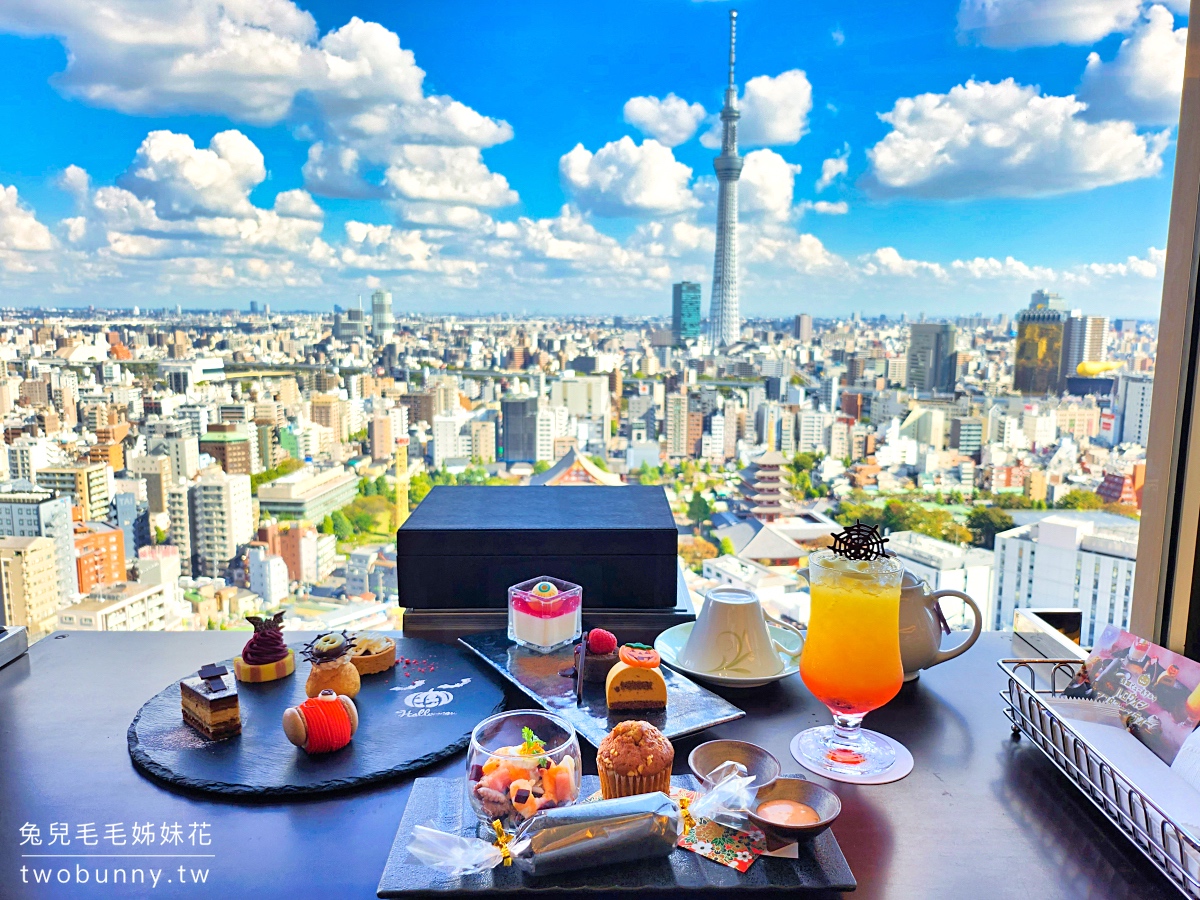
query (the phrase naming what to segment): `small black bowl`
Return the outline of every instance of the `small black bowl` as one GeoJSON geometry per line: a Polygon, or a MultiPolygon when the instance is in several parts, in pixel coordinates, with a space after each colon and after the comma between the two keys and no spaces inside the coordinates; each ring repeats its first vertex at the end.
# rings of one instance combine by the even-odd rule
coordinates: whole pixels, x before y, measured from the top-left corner
{"type": "Polygon", "coordinates": [[[803,778],[794,776],[782,776],[756,792],[755,807],[749,813],[749,818],[767,835],[769,844],[781,845],[811,840],[828,829],[841,812],[842,805],[838,796],[829,790],[803,778]],[[785,826],[757,816],[757,806],[767,801],[780,799],[791,800],[808,805],[821,817],[815,824],[798,826],[785,826]]]}
{"type": "Polygon", "coordinates": [[[703,743],[695,747],[688,756],[688,764],[695,777],[705,785],[709,784],[707,776],[720,765],[728,761],[739,763],[745,767],[748,774],[756,776],[751,788],[763,788],[774,782],[781,772],[781,767],[777,759],[762,747],[749,742],[734,740],[716,740],[703,743]]]}

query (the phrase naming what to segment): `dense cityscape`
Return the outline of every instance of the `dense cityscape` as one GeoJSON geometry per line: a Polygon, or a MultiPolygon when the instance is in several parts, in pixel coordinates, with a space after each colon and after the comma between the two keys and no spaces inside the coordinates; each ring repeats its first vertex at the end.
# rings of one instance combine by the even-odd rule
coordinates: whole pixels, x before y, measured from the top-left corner
{"type": "Polygon", "coordinates": [[[862,519],[890,531],[890,547],[935,588],[958,587],[984,600],[988,628],[1008,627],[1018,606],[1074,606],[1085,610],[1085,629],[1128,619],[1155,353],[1154,324],[1084,315],[1055,294],[1039,291],[1016,313],[927,321],[860,316],[831,321],[802,312],[789,321],[746,320],[734,342],[714,349],[704,332],[698,284],[680,283],[655,318],[538,319],[395,316],[386,290],[327,314],[278,314],[253,302],[247,311],[6,312],[0,331],[0,408],[7,442],[0,498],[0,580],[5,624],[27,625],[35,638],[57,629],[168,630],[243,627],[244,614],[282,607],[296,628],[375,627],[398,615],[394,530],[435,484],[662,484],[677,517],[681,563],[694,595],[719,582],[753,587],[777,612],[804,621],[807,597],[794,571],[840,524],[862,519]]]}

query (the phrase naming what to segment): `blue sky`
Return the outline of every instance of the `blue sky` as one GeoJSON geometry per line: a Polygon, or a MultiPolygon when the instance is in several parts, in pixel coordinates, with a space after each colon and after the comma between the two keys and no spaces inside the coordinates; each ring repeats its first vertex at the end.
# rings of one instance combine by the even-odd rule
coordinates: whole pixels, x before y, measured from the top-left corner
{"type": "MultiPolygon", "coordinates": [[[[403,310],[632,313],[668,310],[671,281],[701,280],[707,308],[715,196],[708,131],[722,98],[729,3],[670,0],[592,4],[397,3],[248,0],[232,11],[215,0],[57,0],[0,0],[0,191],[0,287],[8,303],[38,305],[242,305],[252,298],[286,307],[326,308],[383,285],[403,310]]],[[[743,87],[742,300],[744,314],[1016,311],[1036,287],[1054,288],[1090,313],[1157,316],[1186,25],[1180,7],[1127,0],[962,0],[958,2],[803,4],[781,0],[744,0],[739,9],[738,81],[743,87]]]]}

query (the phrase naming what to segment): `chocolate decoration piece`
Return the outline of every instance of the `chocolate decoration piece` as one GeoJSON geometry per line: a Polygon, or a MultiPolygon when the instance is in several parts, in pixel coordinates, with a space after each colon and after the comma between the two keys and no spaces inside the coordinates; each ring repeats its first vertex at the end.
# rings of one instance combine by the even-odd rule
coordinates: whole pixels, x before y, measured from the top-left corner
{"type": "Polygon", "coordinates": [[[482,766],[478,764],[471,766],[469,776],[469,781],[478,781],[483,778],[484,772],[482,766]]]}
{"type": "Polygon", "coordinates": [[[222,691],[225,687],[222,677],[228,673],[227,667],[212,664],[206,664],[197,673],[200,678],[204,680],[206,685],[210,691],[222,691]]]}
{"type": "Polygon", "coordinates": [[[859,519],[854,524],[841,533],[832,535],[834,553],[845,558],[855,560],[872,561],[888,555],[883,545],[889,540],[881,536],[876,526],[863,525],[859,519]]]}
{"type": "Polygon", "coordinates": [[[525,789],[518,789],[512,799],[514,804],[522,804],[528,801],[530,794],[529,790],[525,789]]]}
{"type": "Polygon", "coordinates": [[[344,630],[337,632],[331,632],[320,634],[302,648],[301,655],[312,664],[330,662],[348,654],[355,644],[355,639],[344,630]]]}

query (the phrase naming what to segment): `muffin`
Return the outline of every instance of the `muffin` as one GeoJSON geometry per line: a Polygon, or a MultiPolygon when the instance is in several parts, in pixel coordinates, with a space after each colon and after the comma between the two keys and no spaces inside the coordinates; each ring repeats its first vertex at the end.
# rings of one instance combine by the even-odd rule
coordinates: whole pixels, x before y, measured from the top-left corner
{"type": "Polygon", "coordinates": [[[657,728],[645,721],[633,720],[620,723],[602,740],[597,752],[597,766],[603,798],[610,799],[660,791],[669,793],[671,772],[674,758],[674,749],[669,741],[657,728]]]}

